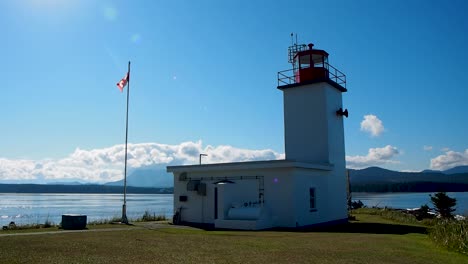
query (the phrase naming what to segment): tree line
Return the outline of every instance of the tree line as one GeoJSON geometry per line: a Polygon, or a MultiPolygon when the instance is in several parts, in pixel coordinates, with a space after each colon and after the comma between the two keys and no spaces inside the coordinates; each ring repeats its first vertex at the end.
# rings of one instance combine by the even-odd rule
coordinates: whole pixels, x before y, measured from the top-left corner
{"type": "Polygon", "coordinates": [[[468,184],[454,183],[445,183],[423,182],[409,182],[405,183],[369,183],[351,184],[351,191],[354,192],[443,192],[464,192],[468,191],[468,184]]]}

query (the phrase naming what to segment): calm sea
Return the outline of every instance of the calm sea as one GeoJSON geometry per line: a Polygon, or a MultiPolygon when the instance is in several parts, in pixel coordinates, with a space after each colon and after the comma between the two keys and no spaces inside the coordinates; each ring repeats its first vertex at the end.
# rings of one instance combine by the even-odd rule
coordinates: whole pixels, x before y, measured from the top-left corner
{"type": "MultiPolygon", "coordinates": [[[[88,216],[88,221],[120,217],[123,202],[123,198],[121,194],[22,194],[0,193],[0,225],[6,225],[12,221],[18,224],[29,224],[44,223],[47,219],[57,224],[60,223],[62,214],[84,214],[88,216]]],[[[431,207],[429,193],[353,193],[352,200],[360,200],[366,205],[370,207],[374,206],[383,207],[385,206],[395,208],[415,208],[427,203],[431,207]]],[[[127,216],[130,218],[140,218],[146,211],[171,218],[173,214],[173,194],[129,194],[127,197],[127,216]]],[[[456,214],[461,214],[468,215],[468,192],[446,193],[457,200],[456,214]]]]}
{"type": "MultiPolygon", "coordinates": [[[[375,206],[378,207],[387,207],[404,209],[413,208],[418,208],[422,205],[426,204],[432,208],[431,200],[429,195],[434,193],[352,193],[352,200],[354,201],[361,200],[366,206],[371,207],[375,206]]],[[[468,215],[468,192],[448,192],[447,195],[457,200],[456,209],[455,213],[461,215],[468,215]]]]}
{"type": "MultiPolygon", "coordinates": [[[[88,221],[121,217],[123,201],[123,195],[119,194],[26,194],[0,193],[0,225],[6,225],[12,221],[18,224],[30,224],[43,223],[48,219],[56,224],[60,223],[62,214],[86,214],[88,221]]],[[[153,214],[172,217],[173,213],[173,194],[127,194],[127,215],[130,219],[135,218],[140,218],[146,210],[153,214]]]]}

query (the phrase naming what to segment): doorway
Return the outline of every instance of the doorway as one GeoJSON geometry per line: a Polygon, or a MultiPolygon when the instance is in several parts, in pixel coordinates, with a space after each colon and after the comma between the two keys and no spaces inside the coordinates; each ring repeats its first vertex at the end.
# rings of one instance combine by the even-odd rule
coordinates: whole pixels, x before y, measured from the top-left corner
{"type": "Polygon", "coordinates": [[[216,186],[214,189],[214,219],[218,219],[218,189],[216,186]]]}

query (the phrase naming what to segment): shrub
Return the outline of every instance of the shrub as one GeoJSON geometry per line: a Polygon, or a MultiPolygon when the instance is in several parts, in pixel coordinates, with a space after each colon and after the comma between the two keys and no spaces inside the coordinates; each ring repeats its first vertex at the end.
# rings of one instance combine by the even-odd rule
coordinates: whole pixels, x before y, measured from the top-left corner
{"type": "Polygon", "coordinates": [[[48,220],[50,219],[47,219],[44,224],[43,227],[44,228],[49,228],[54,226],[54,224],[50,221],[48,220]]]}
{"type": "Polygon", "coordinates": [[[468,220],[462,220],[460,221],[448,219],[442,219],[438,220],[430,231],[429,235],[432,240],[436,243],[450,250],[457,251],[464,254],[468,255],[468,220]]]}
{"type": "Polygon", "coordinates": [[[363,202],[360,200],[356,201],[352,201],[350,205],[351,209],[356,209],[363,208],[364,206],[363,202]]]}
{"type": "Polygon", "coordinates": [[[426,219],[422,219],[421,222],[423,225],[427,226],[431,226],[435,225],[436,221],[436,219],[434,219],[424,218],[426,219]]]}
{"type": "Polygon", "coordinates": [[[11,222],[8,226],[4,226],[3,229],[4,230],[21,230],[34,229],[38,229],[44,227],[44,225],[38,224],[25,224],[17,225],[13,222],[11,222]]]}
{"type": "Polygon", "coordinates": [[[415,214],[416,219],[420,221],[424,219],[429,219],[433,218],[433,215],[429,214],[429,209],[430,211],[429,205],[428,207],[426,203],[425,205],[422,205],[419,209],[414,211],[414,216],[415,214]]]}
{"type": "Polygon", "coordinates": [[[49,228],[54,226],[53,221],[52,223],[49,219],[49,215],[48,215],[42,227],[45,228],[49,228]]]}
{"type": "Polygon", "coordinates": [[[151,214],[148,210],[146,210],[141,218],[136,220],[143,221],[163,221],[168,219],[164,216],[166,215],[156,215],[155,213],[151,214]]]}

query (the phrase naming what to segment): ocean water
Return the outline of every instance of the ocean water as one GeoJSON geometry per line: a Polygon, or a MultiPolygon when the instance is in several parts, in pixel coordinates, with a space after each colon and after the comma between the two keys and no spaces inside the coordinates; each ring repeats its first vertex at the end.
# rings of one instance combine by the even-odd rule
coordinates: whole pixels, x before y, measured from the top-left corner
{"type": "MultiPolygon", "coordinates": [[[[83,214],[87,215],[87,220],[91,221],[116,217],[121,217],[122,213],[123,198],[123,194],[30,194],[0,193],[0,225],[8,225],[12,220],[17,224],[42,224],[47,220],[57,224],[61,222],[61,214],[83,214]]],[[[171,218],[173,214],[173,194],[127,194],[127,217],[131,219],[134,218],[140,218],[146,211],[171,218]]]]}
{"type": "MultiPolygon", "coordinates": [[[[17,224],[42,224],[47,220],[51,221],[56,224],[60,223],[62,214],[86,214],[89,221],[108,219],[121,216],[123,200],[122,194],[28,194],[0,193],[0,225],[8,225],[12,220],[17,224]]],[[[376,206],[380,207],[403,208],[401,209],[421,207],[424,203],[432,207],[429,195],[433,193],[352,193],[352,199],[356,201],[360,200],[368,207],[376,206]]],[[[171,218],[173,214],[173,194],[129,194],[127,197],[127,215],[130,219],[141,217],[146,211],[171,218]]],[[[447,193],[449,196],[457,199],[456,213],[462,215],[468,215],[468,192],[460,192],[456,193],[447,193]]]]}
{"type": "MultiPolygon", "coordinates": [[[[418,208],[422,205],[427,204],[431,208],[433,208],[429,195],[433,194],[435,193],[352,193],[352,200],[354,201],[361,200],[366,206],[371,207],[375,206],[378,207],[387,207],[403,209],[414,208],[418,208]]],[[[461,215],[468,215],[468,192],[448,192],[447,195],[457,200],[456,209],[455,213],[461,215]]]]}

